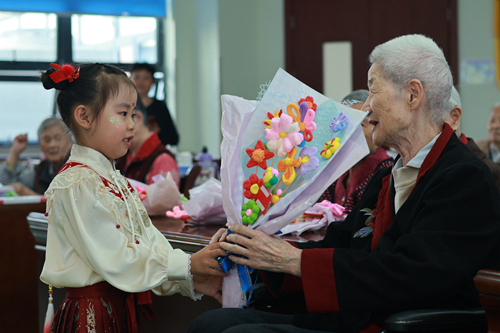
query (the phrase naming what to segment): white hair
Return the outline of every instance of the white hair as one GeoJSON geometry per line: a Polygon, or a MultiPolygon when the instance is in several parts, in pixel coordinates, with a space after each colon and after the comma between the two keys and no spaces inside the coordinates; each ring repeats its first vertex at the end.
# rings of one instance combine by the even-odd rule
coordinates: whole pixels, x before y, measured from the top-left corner
{"type": "Polygon", "coordinates": [[[56,126],[60,126],[64,133],[64,134],[69,136],[69,130],[63,121],[63,120],[57,117],[49,117],[42,121],[42,122],[39,126],[37,131],[38,139],[39,143],[41,141],[42,135],[44,131],[51,128],[56,126]]]}
{"type": "Polygon", "coordinates": [[[417,79],[422,83],[427,100],[427,104],[434,122],[441,125],[444,121],[445,106],[449,99],[452,85],[453,85],[451,71],[442,51],[433,40],[425,36],[416,34],[398,37],[375,47],[370,56],[369,60],[372,65],[376,63],[380,66],[385,78],[392,82],[395,86],[402,90],[410,80],[417,79]]]}
{"type": "Polygon", "coordinates": [[[458,92],[454,86],[452,86],[452,89],[450,97],[447,103],[446,104],[446,114],[450,113],[452,109],[458,106],[460,109],[461,107],[461,100],[460,96],[458,92]]]}

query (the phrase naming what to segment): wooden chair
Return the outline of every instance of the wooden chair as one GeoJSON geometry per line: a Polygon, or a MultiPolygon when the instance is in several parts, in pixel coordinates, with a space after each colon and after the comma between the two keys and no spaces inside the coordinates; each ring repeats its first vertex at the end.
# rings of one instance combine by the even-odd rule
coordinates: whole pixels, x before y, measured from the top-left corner
{"type": "Polygon", "coordinates": [[[202,168],[199,164],[195,163],[192,167],[189,173],[183,183],[182,192],[186,198],[190,198],[189,190],[193,187],[197,177],[200,173],[202,169],[202,168]]]}
{"type": "Polygon", "coordinates": [[[500,333],[500,271],[490,270],[480,270],[474,279],[474,282],[476,287],[480,293],[479,298],[482,305],[485,310],[488,321],[488,333],[500,333]]]}

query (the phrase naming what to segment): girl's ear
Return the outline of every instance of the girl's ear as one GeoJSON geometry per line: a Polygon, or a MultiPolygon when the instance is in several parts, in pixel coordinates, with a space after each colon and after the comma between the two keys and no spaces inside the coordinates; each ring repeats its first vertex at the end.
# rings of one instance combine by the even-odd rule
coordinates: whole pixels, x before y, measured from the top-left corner
{"type": "Polygon", "coordinates": [[[90,110],[83,105],[78,105],[80,106],[77,106],[74,112],[74,117],[77,124],[86,129],[90,129],[91,121],[90,110]]]}

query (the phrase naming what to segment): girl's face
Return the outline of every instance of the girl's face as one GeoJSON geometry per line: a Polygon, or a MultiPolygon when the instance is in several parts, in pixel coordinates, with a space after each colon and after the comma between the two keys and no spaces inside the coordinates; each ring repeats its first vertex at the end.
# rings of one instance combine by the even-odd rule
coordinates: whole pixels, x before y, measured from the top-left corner
{"type": "Polygon", "coordinates": [[[125,155],[135,134],[135,124],[134,120],[136,111],[137,93],[132,87],[122,85],[118,94],[109,100],[105,106],[104,110],[100,113],[98,121],[94,121],[87,142],[87,146],[100,152],[109,159],[116,159],[125,155]]]}

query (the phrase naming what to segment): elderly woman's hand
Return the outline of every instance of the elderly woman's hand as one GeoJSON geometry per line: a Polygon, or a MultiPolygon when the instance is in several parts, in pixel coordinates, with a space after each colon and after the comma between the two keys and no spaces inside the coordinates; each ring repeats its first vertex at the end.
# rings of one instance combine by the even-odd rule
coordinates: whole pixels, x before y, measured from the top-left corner
{"type": "Polygon", "coordinates": [[[11,150],[17,154],[19,154],[27,148],[28,142],[27,134],[21,134],[19,135],[18,135],[14,138],[11,150]]]}
{"type": "Polygon", "coordinates": [[[302,250],[295,247],[280,238],[276,236],[269,236],[261,232],[242,225],[234,225],[230,228],[233,233],[226,236],[227,242],[220,243],[222,248],[234,254],[244,255],[247,259],[230,254],[230,259],[236,263],[246,265],[256,269],[260,269],[273,272],[280,272],[287,273],[301,277],[301,254],[302,250]]]}
{"type": "Polygon", "coordinates": [[[26,186],[20,183],[16,182],[17,183],[14,183],[8,184],[13,187],[15,192],[20,196],[33,195],[40,195],[26,186]]]}
{"type": "Polygon", "coordinates": [[[227,233],[227,229],[225,228],[221,228],[213,235],[209,243],[210,244],[216,243],[219,242],[223,242],[225,239],[226,241],[227,233]]]}

